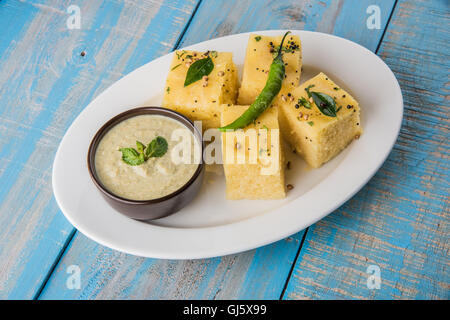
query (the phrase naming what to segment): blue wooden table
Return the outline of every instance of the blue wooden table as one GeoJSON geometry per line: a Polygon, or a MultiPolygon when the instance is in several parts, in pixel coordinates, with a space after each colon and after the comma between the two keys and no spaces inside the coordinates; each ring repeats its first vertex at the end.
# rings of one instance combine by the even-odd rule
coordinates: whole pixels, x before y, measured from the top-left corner
{"type": "Polygon", "coordinates": [[[0,236],[0,299],[224,299],[228,298],[283,299],[450,299],[449,223],[450,159],[449,145],[450,63],[450,6],[448,0],[282,0],[148,0],[142,1],[60,0],[2,0],[0,4],[0,236]],[[211,259],[184,261],[146,259],[117,252],[97,244],[76,231],[63,216],[54,200],[51,183],[52,162],[58,145],[69,125],[88,103],[111,84],[134,69],[177,48],[220,36],[248,31],[281,28],[302,29],[331,33],[355,41],[379,55],[392,69],[401,84],[405,103],[405,113],[399,138],[390,156],[374,178],[353,198],[329,216],[305,230],[282,241],[248,252],[211,259]]]}

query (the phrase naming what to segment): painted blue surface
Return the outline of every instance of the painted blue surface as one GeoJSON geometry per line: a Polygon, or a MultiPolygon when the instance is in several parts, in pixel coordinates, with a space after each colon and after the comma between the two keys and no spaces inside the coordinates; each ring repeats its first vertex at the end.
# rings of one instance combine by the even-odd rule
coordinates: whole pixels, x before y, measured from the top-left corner
{"type": "Polygon", "coordinates": [[[338,210],[309,229],[285,293],[284,299],[299,299],[305,297],[316,299],[445,299],[450,297],[450,274],[448,270],[449,198],[450,183],[448,99],[449,88],[448,73],[450,69],[450,34],[447,27],[450,21],[450,6],[443,1],[399,1],[378,52],[396,75],[402,88],[405,107],[403,125],[397,142],[387,161],[366,187],[338,210]],[[367,285],[367,268],[372,265],[378,266],[380,270],[380,289],[370,289],[367,285]],[[321,265],[328,271],[324,273],[316,265],[321,265]]]}
{"type": "Polygon", "coordinates": [[[282,1],[146,1],[133,3],[118,1],[72,1],[81,8],[82,26],[81,30],[68,30],[65,25],[67,17],[66,3],[55,4],[44,0],[37,2],[0,1],[0,8],[0,112],[0,263],[0,298],[83,299],[97,298],[188,299],[259,298],[263,299],[332,298],[449,298],[448,250],[449,138],[448,108],[449,32],[449,6],[443,1],[390,1],[373,0],[282,1]],[[403,89],[406,111],[401,135],[388,161],[364,189],[334,213],[307,230],[282,241],[248,252],[219,258],[190,261],[171,261],[139,258],[114,251],[93,242],[75,231],[59,211],[51,192],[51,166],[56,148],[66,129],[84,107],[110,84],[137,67],[173,49],[223,35],[256,30],[282,28],[303,29],[332,33],[352,40],[379,54],[395,72],[403,89]],[[381,290],[368,290],[366,267],[371,264],[380,265],[383,282],[381,290]],[[81,290],[67,290],[67,267],[77,264],[82,272],[81,290]],[[370,31],[366,27],[368,5],[379,5],[382,27],[370,31]]]}
{"type": "Polygon", "coordinates": [[[64,132],[79,113],[91,100],[113,82],[139,65],[171,49],[190,17],[197,2],[189,1],[171,2],[172,6],[151,4],[136,11],[134,4],[106,1],[74,2],[81,7],[82,27],[79,31],[66,29],[66,3],[56,6],[44,3],[19,3],[2,1],[0,5],[0,11],[15,11],[17,20],[0,19],[0,27],[9,30],[16,30],[15,35],[10,33],[4,36],[16,40],[1,42],[5,52],[0,63],[1,104],[0,117],[0,156],[3,160],[0,165],[0,219],[2,223],[0,255],[6,266],[0,273],[0,298],[32,298],[37,295],[52,267],[57,261],[73,231],[72,227],[61,214],[52,196],[51,187],[51,168],[55,151],[64,132]],[[164,29],[165,45],[159,43],[155,33],[160,28],[164,29]],[[135,35],[127,39],[120,35],[129,33],[135,35]],[[140,39],[140,32],[148,37],[144,41],[140,39]],[[79,54],[83,51],[87,52],[84,58],[79,54]],[[135,59],[130,64],[129,58],[135,59]]]}

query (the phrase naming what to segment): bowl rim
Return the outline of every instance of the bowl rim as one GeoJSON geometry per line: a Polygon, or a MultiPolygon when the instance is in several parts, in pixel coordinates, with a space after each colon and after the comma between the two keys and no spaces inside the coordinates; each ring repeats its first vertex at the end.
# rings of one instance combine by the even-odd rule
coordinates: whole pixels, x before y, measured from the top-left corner
{"type": "Polygon", "coordinates": [[[173,198],[185,191],[190,186],[195,182],[200,175],[204,167],[204,158],[203,160],[204,144],[202,134],[190,119],[179,113],[170,109],[153,106],[144,106],[127,110],[119,114],[110,119],[100,127],[92,139],[89,146],[87,156],[87,166],[91,179],[99,190],[108,197],[123,204],[136,205],[145,205],[161,203],[173,198]],[[200,161],[193,175],[183,186],[171,193],[162,197],[148,200],[135,200],[122,197],[113,193],[106,188],[97,175],[95,167],[95,155],[98,145],[106,133],[115,126],[121,122],[128,119],[140,115],[156,115],[165,116],[179,122],[190,130],[193,134],[195,138],[199,140],[200,144],[200,150],[201,154],[200,161]]]}

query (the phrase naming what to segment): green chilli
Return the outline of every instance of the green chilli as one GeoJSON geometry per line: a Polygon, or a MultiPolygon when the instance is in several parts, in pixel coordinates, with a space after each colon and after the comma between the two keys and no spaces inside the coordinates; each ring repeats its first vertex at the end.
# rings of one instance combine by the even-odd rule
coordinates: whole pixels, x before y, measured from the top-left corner
{"type": "Polygon", "coordinates": [[[283,37],[276,57],[274,59],[270,67],[267,80],[265,86],[254,102],[250,106],[242,115],[233,122],[223,127],[218,128],[221,131],[234,130],[246,127],[248,125],[257,119],[270,105],[281,89],[282,84],[285,74],[285,66],[282,57],[282,50],[284,41],[286,37],[291,31],[287,31],[283,37]]]}

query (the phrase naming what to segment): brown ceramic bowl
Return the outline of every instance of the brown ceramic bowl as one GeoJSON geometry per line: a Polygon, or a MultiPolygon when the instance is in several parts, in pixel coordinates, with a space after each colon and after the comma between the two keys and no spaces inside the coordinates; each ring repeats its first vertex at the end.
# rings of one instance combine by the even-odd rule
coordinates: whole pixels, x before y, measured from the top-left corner
{"type": "Polygon", "coordinates": [[[202,158],[196,171],[189,181],[178,190],[170,194],[160,198],[149,200],[132,200],[121,197],[110,192],[102,183],[97,175],[95,167],[95,155],[98,144],[106,133],[110,129],[120,122],[132,117],[143,115],[158,115],[165,116],[180,122],[188,128],[200,142],[202,155],[204,147],[201,134],[191,121],[182,115],[172,110],[156,107],[141,107],[126,111],[116,116],[110,120],[100,128],[92,140],[88,151],[87,164],[90,175],[94,183],[108,203],[119,212],[131,218],[139,220],[151,220],[161,218],[172,214],[179,210],[190,202],[196,195],[199,191],[202,183],[204,172],[204,163],[202,158]]]}

